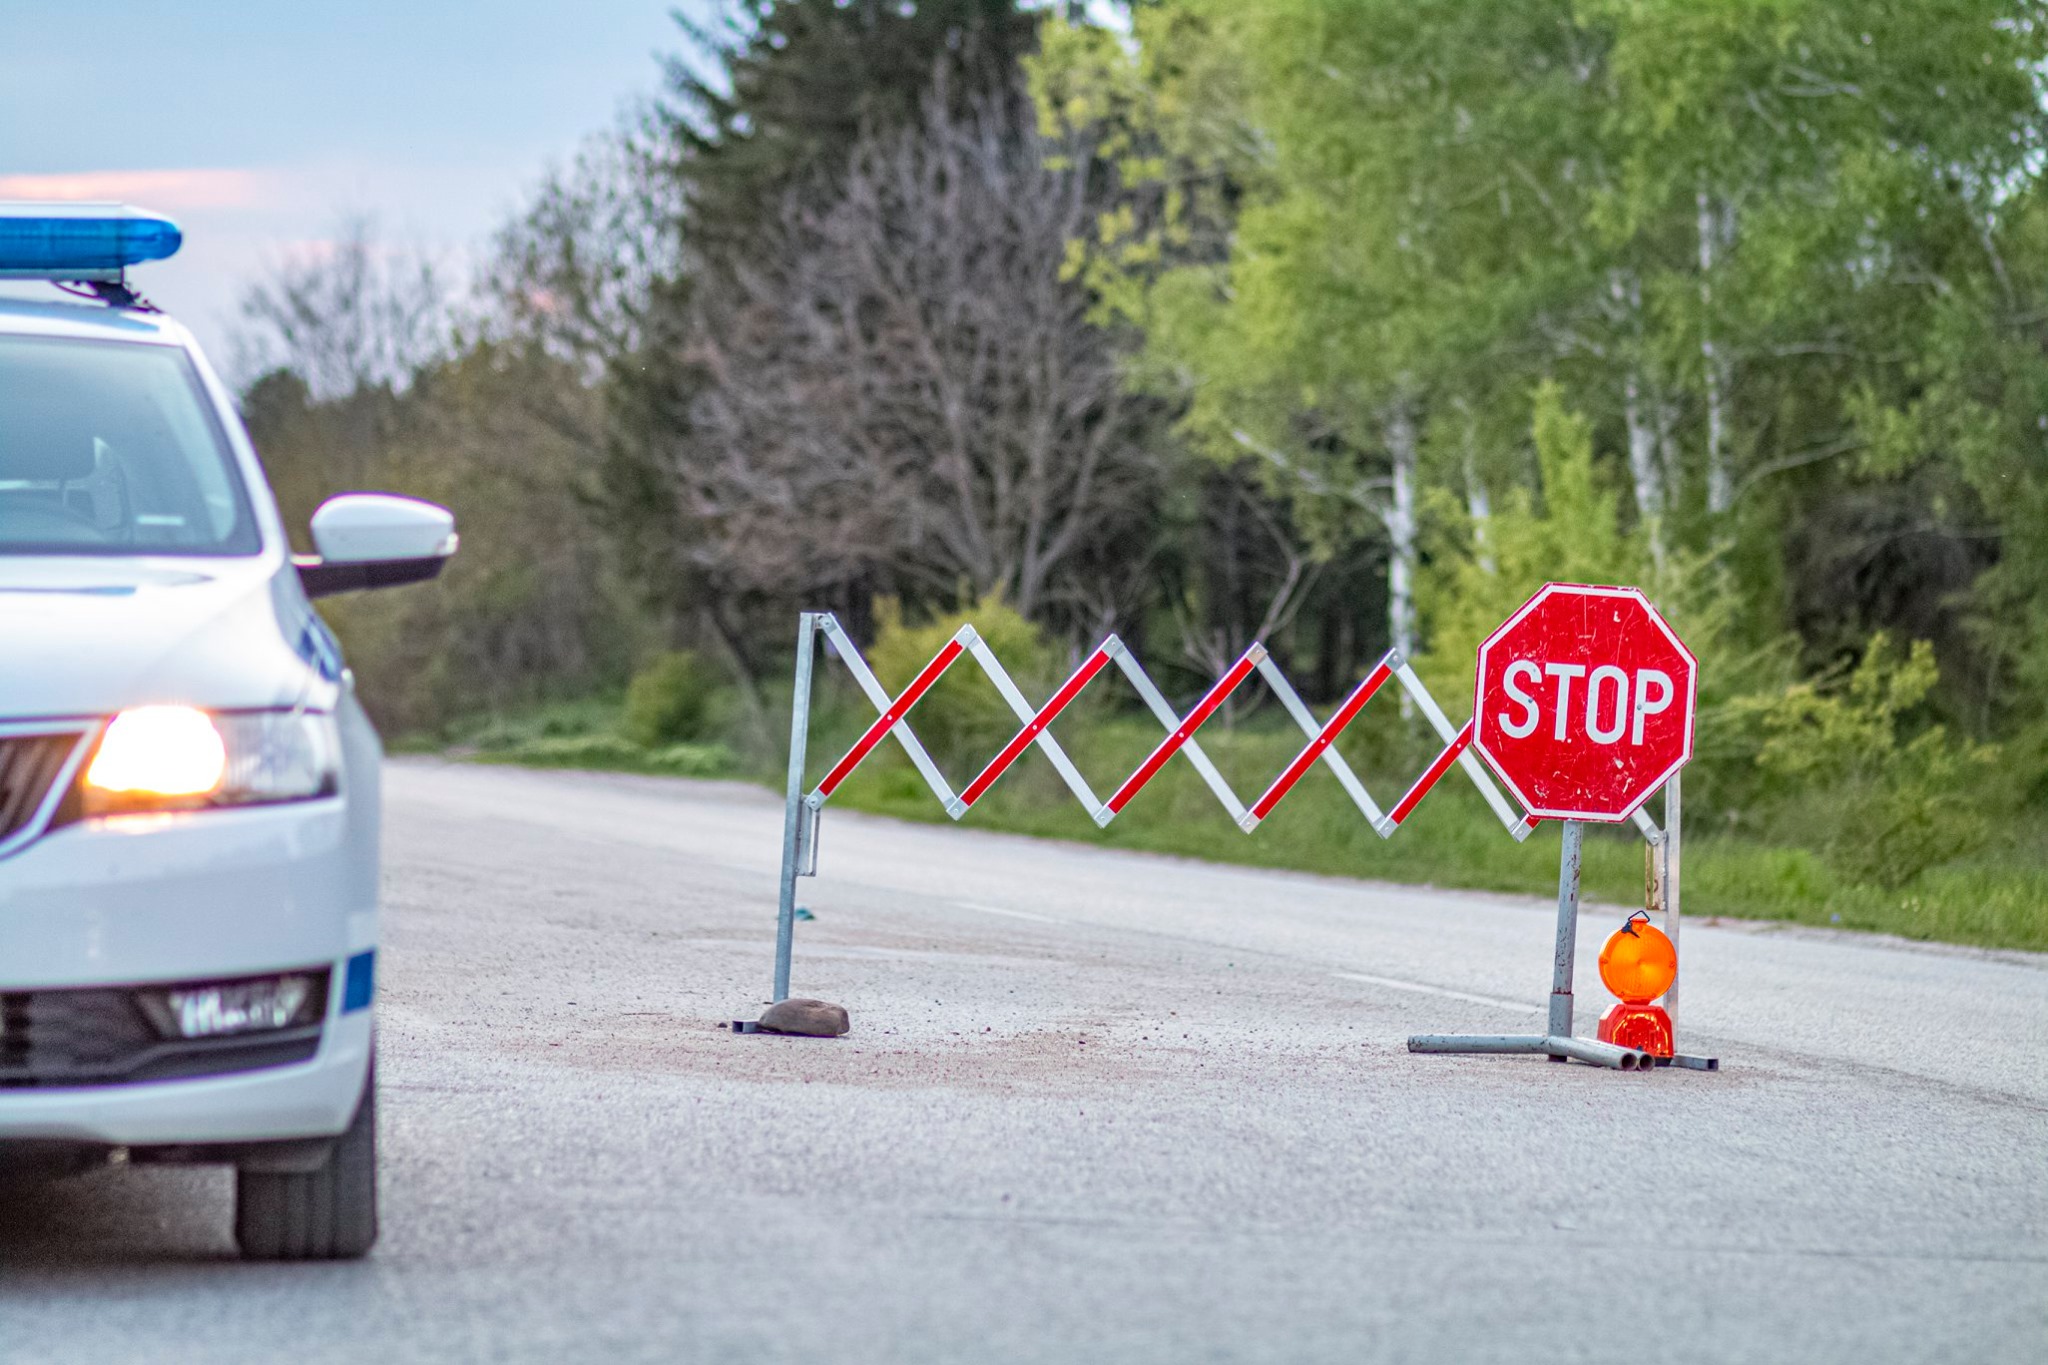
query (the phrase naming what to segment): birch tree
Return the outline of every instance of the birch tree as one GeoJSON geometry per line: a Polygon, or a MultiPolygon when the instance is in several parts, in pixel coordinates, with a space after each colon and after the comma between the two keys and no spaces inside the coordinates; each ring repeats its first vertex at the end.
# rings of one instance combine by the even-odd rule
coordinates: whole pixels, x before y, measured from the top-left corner
{"type": "MultiPolygon", "coordinates": [[[[1257,6],[1186,0],[1165,12],[1139,11],[1129,80],[1103,82],[1125,105],[1152,109],[1152,128],[1179,160],[1139,167],[1188,199],[1207,181],[1234,187],[1235,232],[1221,257],[1173,263],[1174,233],[1127,216],[1105,220],[1090,248],[1143,287],[1127,309],[1147,326],[1152,374],[1183,385],[1192,434],[1229,459],[1242,432],[1263,447],[1281,485],[1374,533],[1395,586],[1412,560],[1393,490],[1398,474],[1458,487],[1479,524],[1463,443],[1425,442],[1414,465],[1385,417],[1398,396],[1426,434],[1457,426],[1460,405],[1480,409],[1490,439],[1526,445],[1531,390],[1550,379],[1588,420],[1595,461],[1619,479],[1659,572],[1704,549],[1739,557],[1757,614],[1780,610],[1768,597],[1781,553],[1849,557],[1865,535],[1831,530],[1857,502],[1829,495],[1868,477],[1884,436],[1859,394],[1909,426],[1936,317],[1975,301],[2025,298],[2012,240],[2043,162],[2041,63],[2048,25],[2038,4],[2011,0],[1596,0],[1574,5],[1477,0],[1270,0],[1257,6]]],[[[1900,561],[1848,589],[1877,623],[1893,601],[1958,589],[1975,557],[1959,549],[1934,579],[1900,561]]],[[[1921,468],[1938,493],[1928,535],[1961,536],[1974,496],[1929,447],[1887,469],[1921,468]]],[[[1839,619],[1843,585],[1829,581],[1801,611],[1839,619]]],[[[1532,466],[1492,450],[1493,465],[1532,479],[1532,466]]],[[[1395,591],[1388,637],[1405,633],[1395,591]]],[[[1891,508],[1897,497],[1872,490],[1862,501],[1891,508]]]]}

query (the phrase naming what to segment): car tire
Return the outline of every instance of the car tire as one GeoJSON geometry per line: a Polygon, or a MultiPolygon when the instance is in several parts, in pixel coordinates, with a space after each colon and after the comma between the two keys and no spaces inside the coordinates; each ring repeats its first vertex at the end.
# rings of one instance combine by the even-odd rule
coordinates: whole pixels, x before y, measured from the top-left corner
{"type": "Polygon", "coordinates": [[[360,1102],[348,1129],[336,1140],[327,1161],[314,1171],[288,1172],[241,1169],[237,1171],[235,1237],[244,1258],[258,1260],[319,1260],[360,1258],[368,1253],[377,1238],[376,1077],[373,1059],[360,1102]]]}

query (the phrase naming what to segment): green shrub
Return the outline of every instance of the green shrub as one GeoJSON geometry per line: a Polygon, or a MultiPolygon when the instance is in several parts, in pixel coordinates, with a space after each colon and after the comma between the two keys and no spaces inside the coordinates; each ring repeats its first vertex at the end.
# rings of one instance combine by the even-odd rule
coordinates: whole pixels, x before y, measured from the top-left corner
{"type": "Polygon", "coordinates": [[[635,744],[651,749],[674,744],[707,740],[713,705],[720,690],[717,678],[695,654],[683,650],[659,654],[633,676],[627,688],[622,725],[624,735],[635,744]]]}
{"type": "Polygon", "coordinates": [[[604,769],[633,766],[645,758],[644,750],[616,733],[538,737],[513,745],[485,751],[490,759],[516,762],[530,766],[604,769]]]}
{"type": "Polygon", "coordinates": [[[479,754],[485,761],[513,763],[534,767],[622,771],[697,778],[721,777],[733,774],[739,766],[731,750],[722,744],[681,742],[650,750],[614,732],[576,735],[544,736],[479,754]]]}
{"type": "Polygon", "coordinates": [[[618,697],[599,694],[580,698],[536,703],[510,710],[482,713],[457,720],[438,730],[401,735],[392,743],[420,750],[435,750],[449,745],[490,753],[515,749],[537,738],[608,734],[616,732],[620,707],[618,697]]]}
{"type": "Polygon", "coordinates": [[[1899,659],[1882,633],[1873,637],[1861,662],[1846,678],[1794,685],[1776,697],[1747,704],[1765,738],[1758,755],[1758,767],[1781,782],[1778,798],[1784,828],[1797,833],[1802,825],[1815,834],[1830,863],[1848,880],[1895,891],[1928,870],[1983,847],[1993,834],[1993,795],[1984,789],[1997,770],[1997,749],[1954,739],[1938,724],[1909,737],[1911,720],[1939,679],[1932,644],[1918,641],[1899,659]]]}
{"type": "Polygon", "coordinates": [[[643,755],[646,770],[675,776],[704,778],[726,776],[736,771],[739,765],[732,751],[721,743],[683,743],[671,744],[643,755]]]}

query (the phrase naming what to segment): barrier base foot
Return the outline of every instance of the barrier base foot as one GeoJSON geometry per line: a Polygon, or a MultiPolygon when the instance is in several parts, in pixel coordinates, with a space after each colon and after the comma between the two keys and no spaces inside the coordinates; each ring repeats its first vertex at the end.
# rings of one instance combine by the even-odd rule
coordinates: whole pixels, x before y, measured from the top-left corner
{"type": "Polygon", "coordinates": [[[1545,1055],[1560,1061],[1569,1059],[1607,1068],[1626,1071],[1649,1070],[1661,1060],[1641,1051],[1576,1037],[1532,1035],[1413,1035],[1408,1040],[1409,1051],[1421,1053],[1545,1055]]]}
{"type": "Polygon", "coordinates": [[[736,1020],[731,1022],[731,1030],[735,1033],[754,1034],[762,1032],[758,1022],[754,1020],[736,1020]]]}
{"type": "Polygon", "coordinates": [[[1668,1057],[1658,1056],[1654,1058],[1655,1066],[1718,1072],[1720,1068],[1720,1058],[1683,1054],[1677,1054],[1668,1057]]]}

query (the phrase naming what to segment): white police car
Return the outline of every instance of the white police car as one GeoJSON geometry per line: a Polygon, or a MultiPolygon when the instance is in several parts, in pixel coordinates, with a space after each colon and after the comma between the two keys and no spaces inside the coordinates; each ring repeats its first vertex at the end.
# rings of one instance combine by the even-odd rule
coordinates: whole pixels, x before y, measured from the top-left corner
{"type": "Polygon", "coordinates": [[[187,332],[131,293],[123,271],[178,249],[176,225],[121,206],[0,204],[0,277],[77,282],[96,302],[0,300],[0,1170],[76,1169],[124,1152],[131,1162],[226,1162],[238,1168],[235,1232],[245,1256],[273,1258],[359,1257],[376,1239],[374,995],[379,863],[379,743],[310,596],[431,578],[456,547],[451,514],[428,503],[364,493],[330,499],[311,521],[318,556],[295,559],[260,465],[228,395],[187,332]]]}

